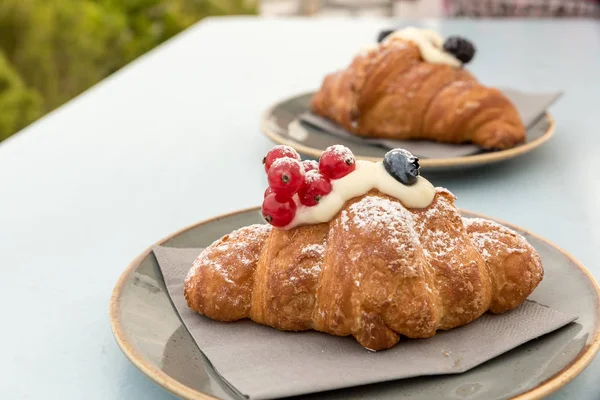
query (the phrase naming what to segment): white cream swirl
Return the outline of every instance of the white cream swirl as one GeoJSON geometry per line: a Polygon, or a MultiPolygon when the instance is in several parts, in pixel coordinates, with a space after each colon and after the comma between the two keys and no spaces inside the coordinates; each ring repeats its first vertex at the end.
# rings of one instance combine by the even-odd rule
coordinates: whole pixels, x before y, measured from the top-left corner
{"type": "Polygon", "coordinates": [[[422,58],[428,62],[438,64],[444,64],[456,67],[460,67],[462,65],[461,61],[449,53],[443,50],[444,39],[435,31],[428,29],[422,29],[414,27],[408,27],[403,29],[395,31],[389,35],[383,41],[387,43],[399,39],[413,42],[419,49],[422,58]]]}
{"type": "Polygon", "coordinates": [[[310,207],[302,206],[297,200],[297,196],[295,196],[298,207],[294,220],[283,229],[289,229],[301,225],[324,223],[330,221],[342,208],[347,201],[353,198],[361,196],[374,189],[397,199],[407,208],[425,208],[431,204],[435,195],[435,188],[429,181],[420,176],[414,184],[409,186],[404,185],[391,176],[385,169],[382,162],[374,162],[358,160],[354,171],[344,177],[332,181],[332,191],[321,199],[317,205],[310,207]]]}

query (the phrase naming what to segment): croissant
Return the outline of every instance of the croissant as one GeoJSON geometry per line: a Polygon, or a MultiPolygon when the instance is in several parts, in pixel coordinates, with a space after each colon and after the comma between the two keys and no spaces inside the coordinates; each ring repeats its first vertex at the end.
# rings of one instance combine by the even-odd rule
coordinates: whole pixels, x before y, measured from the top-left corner
{"type": "Polygon", "coordinates": [[[481,85],[470,72],[461,67],[461,61],[441,48],[443,39],[431,31],[410,28],[390,35],[381,43],[359,53],[345,70],[335,72],[326,76],[319,91],[312,97],[311,104],[312,112],[335,122],[348,131],[359,136],[398,139],[423,139],[451,143],[471,142],[485,149],[504,149],[512,147],[525,140],[526,130],[514,105],[499,90],[481,85]]]}
{"type": "Polygon", "coordinates": [[[431,203],[427,208],[407,208],[397,199],[374,189],[345,203],[340,211],[329,222],[298,226],[287,230],[273,228],[269,225],[253,225],[241,228],[219,239],[204,250],[195,261],[185,281],[185,297],[190,308],[210,318],[221,321],[232,321],[248,318],[258,323],[288,331],[314,330],[340,336],[352,335],[363,347],[374,351],[390,348],[398,342],[401,335],[411,338],[428,338],[443,330],[467,324],[486,312],[501,313],[519,306],[542,280],[543,272],[540,257],[522,236],[492,221],[481,219],[464,219],[454,204],[455,197],[448,190],[437,188],[431,203]]]}

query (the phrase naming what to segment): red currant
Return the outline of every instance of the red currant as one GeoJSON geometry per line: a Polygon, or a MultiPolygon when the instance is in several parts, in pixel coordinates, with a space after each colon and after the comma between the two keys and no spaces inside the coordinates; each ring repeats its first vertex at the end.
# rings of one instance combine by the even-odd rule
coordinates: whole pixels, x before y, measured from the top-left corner
{"type": "Polygon", "coordinates": [[[271,149],[263,159],[262,163],[263,162],[265,170],[267,174],[271,166],[276,159],[288,157],[296,160],[301,161],[301,157],[296,151],[296,150],[289,146],[283,145],[277,145],[271,149]]]}
{"type": "Polygon", "coordinates": [[[331,179],[340,179],[356,169],[356,160],[351,150],[344,146],[340,145],[335,145],[327,148],[321,155],[319,162],[319,169],[321,173],[331,179]]]}
{"type": "Polygon", "coordinates": [[[292,198],[286,198],[272,193],[265,197],[262,206],[262,214],[266,222],[276,227],[283,227],[289,224],[294,219],[296,211],[296,204],[292,198]]]}
{"type": "Polygon", "coordinates": [[[317,161],[313,160],[306,160],[302,162],[302,164],[304,167],[304,169],[305,173],[306,173],[312,170],[317,170],[318,172],[319,166],[319,165],[317,161]]]}
{"type": "Polygon", "coordinates": [[[318,203],[322,197],[328,194],[332,191],[332,186],[329,179],[317,171],[310,171],[305,176],[304,181],[298,192],[299,199],[302,204],[309,207],[318,204],[318,203]]]}
{"type": "Polygon", "coordinates": [[[286,197],[292,197],[298,190],[304,179],[304,170],[302,165],[298,160],[291,158],[279,158],[273,162],[267,174],[269,185],[276,194],[286,197]]]}
{"type": "Polygon", "coordinates": [[[269,194],[274,193],[271,187],[267,187],[267,189],[265,190],[263,198],[266,198],[269,194]]]}

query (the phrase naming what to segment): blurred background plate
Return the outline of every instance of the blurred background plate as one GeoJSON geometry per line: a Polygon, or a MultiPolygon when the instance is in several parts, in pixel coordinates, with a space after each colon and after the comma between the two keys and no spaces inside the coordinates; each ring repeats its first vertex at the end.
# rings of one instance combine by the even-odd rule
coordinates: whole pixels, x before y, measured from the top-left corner
{"type": "MultiPolygon", "coordinates": [[[[261,121],[261,131],[275,143],[288,145],[294,148],[300,153],[310,158],[318,159],[322,151],[329,146],[336,144],[341,144],[349,147],[357,158],[374,161],[380,161],[389,149],[361,142],[360,138],[347,139],[327,133],[320,129],[299,119],[304,114],[310,110],[310,101],[313,92],[292,97],[282,101],[269,108],[263,115],[261,121]]],[[[528,130],[526,142],[510,149],[459,157],[429,158],[420,157],[420,163],[422,171],[443,171],[457,169],[465,169],[508,160],[527,153],[542,145],[554,134],[555,124],[551,115],[547,113],[528,130]]],[[[411,151],[410,144],[407,144],[406,149],[411,151]]],[[[438,145],[432,141],[432,145],[438,145]]]]}
{"type": "MultiPolygon", "coordinates": [[[[600,289],[588,271],[574,258],[548,241],[525,230],[503,223],[524,235],[540,254],[545,270],[544,280],[529,298],[560,311],[578,315],[579,319],[564,328],[532,341],[462,374],[414,378],[320,393],[301,398],[338,399],[362,399],[366,398],[419,400],[443,398],[466,398],[473,400],[512,398],[523,400],[539,399],[565,385],[586,367],[600,348],[600,289]]],[[[110,321],[117,342],[127,357],[145,374],[164,388],[185,399],[237,398],[217,375],[208,361],[200,351],[179,318],[172,305],[154,255],[148,247],[123,273],[114,290],[110,305],[110,321]]],[[[156,243],[170,247],[187,248],[205,247],[232,230],[251,224],[263,222],[258,207],[218,217],[186,228],[156,243]]],[[[470,212],[461,211],[465,217],[481,216],[470,212]]]]}

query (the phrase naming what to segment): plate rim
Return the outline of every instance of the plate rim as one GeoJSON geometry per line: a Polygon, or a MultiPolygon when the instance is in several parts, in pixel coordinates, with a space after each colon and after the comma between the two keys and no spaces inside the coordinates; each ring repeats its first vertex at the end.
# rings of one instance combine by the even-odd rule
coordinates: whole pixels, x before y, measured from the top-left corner
{"type": "MultiPolygon", "coordinates": [[[[191,224],[164,237],[147,248],[131,262],[121,274],[112,292],[109,307],[109,318],[112,332],[117,344],[126,357],[145,375],[157,384],[173,394],[187,400],[221,400],[216,397],[190,388],[154,366],[127,340],[124,327],[121,325],[120,300],[124,291],[125,283],[136,270],[144,259],[151,253],[154,246],[159,246],[174,237],[184,232],[214,221],[244,213],[254,211],[258,212],[261,207],[249,207],[239,210],[225,213],[191,224]]],[[[538,400],[553,393],[570,382],[590,364],[600,349],[600,317],[592,332],[593,336],[590,341],[567,366],[548,379],[526,392],[517,395],[510,398],[512,400],[538,400]]],[[[595,290],[596,298],[596,311],[600,310],[600,287],[594,277],[585,266],[570,253],[552,242],[528,230],[513,224],[475,212],[460,208],[460,213],[467,212],[475,217],[489,219],[499,223],[509,228],[523,232],[538,239],[561,252],[575,264],[587,278],[595,290]]]]}
{"type": "MultiPolygon", "coordinates": [[[[554,135],[556,126],[555,120],[547,110],[544,115],[550,124],[542,136],[530,142],[511,148],[494,152],[457,157],[447,158],[424,158],[419,160],[421,168],[430,168],[464,166],[469,166],[492,163],[511,159],[531,151],[539,147],[548,141],[554,135]]],[[[308,146],[303,144],[283,137],[270,128],[268,120],[268,116],[273,114],[273,110],[283,103],[299,97],[315,94],[315,91],[310,91],[293,96],[279,101],[273,104],[262,113],[260,121],[260,128],[264,135],[277,144],[287,145],[293,147],[301,153],[309,155],[318,159],[323,150],[308,146]]],[[[376,162],[382,159],[378,157],[355,155],[357,159],[372,161],[376,162]]]]}

